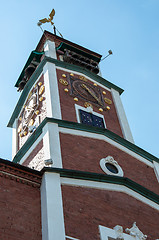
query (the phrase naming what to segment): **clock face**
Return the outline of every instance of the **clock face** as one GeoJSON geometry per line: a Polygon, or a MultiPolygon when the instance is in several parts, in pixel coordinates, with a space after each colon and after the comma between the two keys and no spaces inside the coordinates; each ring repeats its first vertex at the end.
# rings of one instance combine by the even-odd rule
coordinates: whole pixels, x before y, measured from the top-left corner
{"type": "Polygon", "coordinates": [[[98,106],[100,106],[104,107],[104,104],[100,89],[96,86],[94,86],[94,85],[76,78],[70,77],[71,89],[72,90],[71,94],[77,97],[81,98],[94,104],[98,106]]]}
{"type": "Polygon", "coordinates": [[[21,136],[23,136],[27,135],[29,131],[29,127],[33,126],[34,122],[33,117],[35,113],[39,106],[38,91],[38,87],[37,87],[32,91],[30,93],[28,99],[25,105],[21,115],[21,123],[19,127],[18,132],[19,132],[21,136]]]}
{"type": "Polygon", "coordinates": [[[29,135],[36,129],[40,122],[39,114],[41,106],[42,106],[41,102],[43,101],[44,97],[42,96],[44,92],[45,88],[41,81],[37,83],[30,92],[27,99],[20,116],[19,119],[19,123],[18,132],[20,137],[23,137],[29,134],[29,135]]]}
{"type": "Polygon", "coordinates": [[[37,94],[35,93],[34,92],[28,101],[27,105],[26,106],[24,111],[22,120],[23,124],[23,126],[26,126],[27,127],[35,111],[38,107],[39,103],[38,102],[37,94]]]}

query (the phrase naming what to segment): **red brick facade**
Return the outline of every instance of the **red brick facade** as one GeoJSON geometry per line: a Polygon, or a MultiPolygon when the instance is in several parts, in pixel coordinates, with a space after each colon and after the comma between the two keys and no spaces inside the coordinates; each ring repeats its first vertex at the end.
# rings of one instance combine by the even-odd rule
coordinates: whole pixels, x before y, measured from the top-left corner
{"type": "Polygon", "coordinates": [[[148,236],[147,240],[154,240],[158,238],[159,231],[158,230],[159,216],[158,211],[141,202],[130,196],[124,193],[122,193],[104,190],[93,189],[82,187],[75,187],[63,185],[62,188],[64,211],[66,234],[67,235],[77,238],[81,240],[100,240],[99,231],[99,225],[102,225],[111,228],[115,227],[117,225],[123,226],[123,229],[130,228],[133,222],[137,222],[137,225],[142,232],[148,236]]]}
{"type": "Polygon", "coordinates": [[[7,160],[5,164],[0,164],[0,225],[0,239],[3,240],[41,240],[41,217],[40,194],[40,187],[41,177],[37,174],[31,173],[27,170],[20,170],[17,166],[13,167],[8,166],[7,160]]]}
{"type": "Polygon", "coordinates": [[[105,141],[96,139],[68,134],[64,134],[60,133],[61,148],[62,154],[63,167],[67,169],[71,169],[83,171],[93,172],[100,173],[104,173],[99,164],[100,160],[108,156],[112,156],[118,163],[122,168],[124,173],[124,177],[127,177],[136,182],[142,185],[155,193],[159,194],[159,189],[157,179],[154,170],[150,167],[123,151],[105,141]]]}

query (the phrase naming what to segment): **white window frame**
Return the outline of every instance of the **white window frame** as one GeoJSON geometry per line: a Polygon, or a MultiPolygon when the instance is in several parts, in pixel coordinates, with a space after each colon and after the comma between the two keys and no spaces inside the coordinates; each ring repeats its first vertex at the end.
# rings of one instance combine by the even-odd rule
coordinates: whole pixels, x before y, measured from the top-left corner
{"type": "Polygon", "coordinates": [[[86,108],[79,105],[75,104],[75,108],[77,121],[79,123],[81,123],[80,118],[80,114],[79,110],[82,110],[86,112],[91,113],[94,115],[99,117],[103,119],[104,126],[106,129],[106,123],[103,115],[93,111],[93,109],[91,112],[89,108],[86,108]]]}
{"type": "MultiPolygon", "coordinates": [[[[117,239],[116,231],[114,229],[108,228],[104,226],[99,225],[100,239],[103,240],[109,240],[109,238],[117,239]]],[[[132,236],[125,233],[123,233],[123,236],[124,240],[136,240],[136,238],[132,236]]]]}
{"type": "Polygon", "coordinates": [[[105,173],[109,175],[119,176],[123,177],[124,175],[124,173],[122,169],[117,162],[117,161],[114,160],[113,157],[109,156],[105,158],[102,158],[100,161],[100,166],[105,173]],[[109,163],[115,166],[118,171],[118,173],[114,173],[108,170],[108,169],[105,164],[108,163],[109,163]],[[111,158],[115,161],[110,161],[109,158],[111,158]]]}

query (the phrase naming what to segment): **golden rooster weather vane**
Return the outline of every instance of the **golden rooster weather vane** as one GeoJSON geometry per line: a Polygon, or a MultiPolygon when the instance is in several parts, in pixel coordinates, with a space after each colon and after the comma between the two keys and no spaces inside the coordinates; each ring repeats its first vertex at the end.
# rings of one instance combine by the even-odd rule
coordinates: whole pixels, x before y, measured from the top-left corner
{"type": "Polygon", "coordinates": [[[53,9],[49,15],[49,18],[45,18],[40,20],[39,21],[37,24],[42,30],[43,31],[43,29],[41,27],[41,25],[45,23],[50,22],[53,27],[55,36],[56,34],[56,29],[62,38],[63,36],[62,35],[55,26],[54,23],[53,21],[52,23],[53,18],[55,14],[55,10],[53,9]]]}
{"type": "Polygon", "coordinates": [[[55,14],[55,10],[53,9],[49,15],[49,18],[45,18],[38,21],[42,24],[43,23],[50,22],[52,26],[53,25],[55,24],[52,22],[52,21],[55,14]]]}

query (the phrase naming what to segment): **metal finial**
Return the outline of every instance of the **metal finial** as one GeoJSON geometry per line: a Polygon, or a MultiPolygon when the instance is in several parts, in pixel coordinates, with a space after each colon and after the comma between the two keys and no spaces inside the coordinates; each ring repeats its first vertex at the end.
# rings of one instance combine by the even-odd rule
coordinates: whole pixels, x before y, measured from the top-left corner
{"type": "Polygon", "coordinates": [[[109,56],[113,54],[112,50],[109,50],[108,52],[108,56],[107,54],[103,59],[100,60],[102,61],[109,56]]]}
{"type": "Polygon", "coordinates": [[[50,22],[53,27],[54,33],[56,36],[56,29],[57,31],[60,35],[63,39],[63,36],[62,35],[55,26],[53,21],[52,21],[55,14],[55,10],[53,9],[49,15],[49,18],[46,18],[39,20],[40,21],[36,24],[42,29],[41,25],[48,22],[49,24],[50,22]]]}

